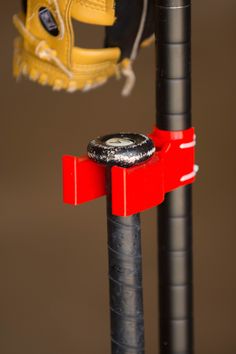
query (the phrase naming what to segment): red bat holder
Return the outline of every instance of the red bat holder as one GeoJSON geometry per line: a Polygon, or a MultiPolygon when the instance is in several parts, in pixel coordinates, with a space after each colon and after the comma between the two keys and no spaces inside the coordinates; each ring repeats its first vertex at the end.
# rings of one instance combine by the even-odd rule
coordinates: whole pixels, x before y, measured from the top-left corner
{"type": "MultiPolygon", "coordinates": [[[[133,167],[125,168],[115,166],[111,168],[111,185],[112,207],[112,214],[118,216],[130,216],[161,204],[165,198],[165,194],[177,188],[193,183],[195,179],[197,168],[194,164],[195,156],[195,147],[196,141],[193,127],[182,131],[167,131],[156,128],[149,136],[153,141],[156,148],[155,154],[147,161],[133,167]]],[[[66,156],[63,157],[63,196],[64,202],[75,206],[98,198],[107,195],[105,179],[106,169],[104,165],[97,163],[86,157],[66,156]]]]}

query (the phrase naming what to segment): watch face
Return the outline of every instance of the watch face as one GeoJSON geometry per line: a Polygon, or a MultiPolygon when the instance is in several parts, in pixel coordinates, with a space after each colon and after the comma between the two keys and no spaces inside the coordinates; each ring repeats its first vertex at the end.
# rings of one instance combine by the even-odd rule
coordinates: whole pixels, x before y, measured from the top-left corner
{"type": "Polygon", "coordinates": [[[59,34],[59,29],[55,19],[52,13],[45,7],[41,7],[39,10],[39,18],[41,23],[46,31],[53,36],[58,36],[59,34]]]}

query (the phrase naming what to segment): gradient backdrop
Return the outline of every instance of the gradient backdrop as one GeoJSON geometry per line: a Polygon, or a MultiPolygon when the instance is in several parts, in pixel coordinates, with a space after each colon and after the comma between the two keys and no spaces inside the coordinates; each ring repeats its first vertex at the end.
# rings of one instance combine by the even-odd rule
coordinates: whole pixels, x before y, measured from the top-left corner
{"type": "MultiPolygon", "coordinates": [[[[123,82],[112,80],[102,88],[87,94],[74,94],[56,93],[25,80],[17,84],[11,76],[12,42],[16,33],[12,25],[12,15],[18,10],[19,0],[2,1],[0,17],[1,28],[0,81],[1,106],[0,197],[0,354],[109,354],[109,328],[105,200],[98,200],[76,208],[62,205],[61,180],[61,155],[66,154],[84,154],[89,140],[98,135],[119,131],[149,132],[152,128],[155,114],[154,93],[154,49],[150,48],[142,52],[136,64],[138,82],[129,100],[119,96],[123,82]]],[[[193,2],[193,120],[198,136],[197,159],[201,169],[194,190],[194,251],[195,329],[196,354],[236,354],[236,232],[235,198],[236,194],[235,143],[236,59],[235,39],[236,35],[236,4],[234,0],[222,1],[205,0],[193,2]]],[[[155,209],[145,212],[142,217],[145,316],[146,324],[146,345],[148,354],[157,353],[158,334],[157,325],[156,233],[155,209]]],[[[83,34],[84,44],[87,37],[83,34]]]]}

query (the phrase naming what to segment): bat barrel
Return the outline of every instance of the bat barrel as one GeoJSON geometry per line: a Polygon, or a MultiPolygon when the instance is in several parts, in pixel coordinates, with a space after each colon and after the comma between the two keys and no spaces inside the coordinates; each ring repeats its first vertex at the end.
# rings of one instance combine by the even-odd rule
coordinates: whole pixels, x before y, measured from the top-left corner
{"type": "Polygon", "coordinates": [[[99,163],[106,165],[107,211],[108,241],[109,267],[110,303],[111,331],[111,338],[112,354],[144,354],[144,325],[143,302],[142,275],[141,229],[140,224],[140,214],[135,214],[128,217],[124,217],[113,215],[112,208],[112,167],[116,166],[128,168],[145,161],[151,157],[155,151],[152,140],[143,135],[127,133],[129,134],[114,134],[103,137],[99,137],[91,142],[88,147],[88,154],[90,158],[99,163]]]}
{"type": "Polygon", "coordinates": [[[111,332],[112,354],[144,354],[144,328],[143,305],[142,272],[141,234],[140,223],[140,215],[138,214],[127,217],[120,217],[112,215],[111,204],[110,198],[108,198],[107,205],[108,244],[109,260],[110,307],[111,325],[111,332]]]}

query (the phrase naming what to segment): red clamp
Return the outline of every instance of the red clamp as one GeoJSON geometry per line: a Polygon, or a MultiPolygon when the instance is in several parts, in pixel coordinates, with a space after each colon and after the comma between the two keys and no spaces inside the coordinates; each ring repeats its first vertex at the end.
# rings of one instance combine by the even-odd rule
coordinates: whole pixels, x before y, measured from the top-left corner
{"type": "MultiPolygon", "coordinates": [[[[121,216],[129,216],[161,204],[164,200],[165,194],[177,188],[194,182],[196,174],[196,167],[194,164],[194,149],[196,142],[193,128],[182,131],[173,132],[160,130],[156,128],[149,136],[154,142],[156,149],[155,155],[146,162],[130,168],[112,167],[112,210],[114,215],[121,216]]],[[[87,157],[63,156],[63,198],[65,203],[74,205],[78,205],[106,195],[105,174],[105,166],[94,162],[87,157]]]]}

